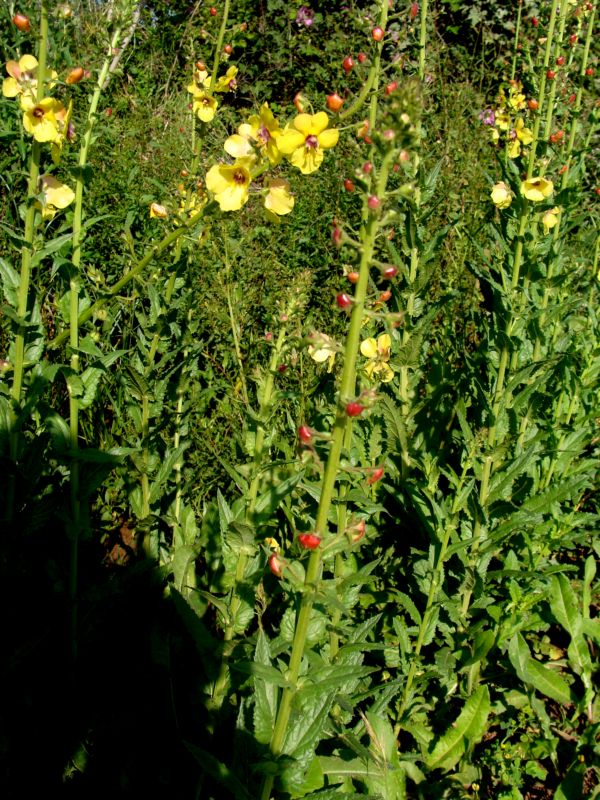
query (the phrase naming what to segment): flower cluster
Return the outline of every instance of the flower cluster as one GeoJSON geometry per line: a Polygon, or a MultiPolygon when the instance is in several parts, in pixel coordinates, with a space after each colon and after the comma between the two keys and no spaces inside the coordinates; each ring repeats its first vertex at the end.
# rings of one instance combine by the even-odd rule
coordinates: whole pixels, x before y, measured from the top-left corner
{"type": "MultiPolygon", "coordinates": [[[[22,120],[24,130],[38,142],[51,144],[52,160],[58,165],[64,143],[72,141],[74,137],[74,129],[71,122],[72,104],[66,107],[58,100],[52,97],[39,97],[38,62],[34,55],[26,54],[21,57],[19,61],[7,61],[6,66],[8,77],[3,80],[2,93],[4,97],[18,98],[23,115],[22,120]]],[[[59,209],[64,209],[74,200],[74,194],[72,190],[52,176],[48,174],[40,178],[40,193],[37,205],[41,210],[44,219],[51,219],[59,209]]],[[[52,89],[56,84],[58,77],[57,73],[51,69],[46,77],[48,89],[52,89]]]]}
{"type": "MultiPolygon", "coordinates": [[[[329,119],[325,111],[315,114],[301,113],[291,123],[282,128],[270,110],[268,104],[264,103],[258,114],[250,117],[247,122],[239,126],[237,132],[228,138],[224,145],[225,152],[236,160],[231,164],[218,164],[211,167],[206,176],[206,185],[223,211],[238,210],[248,201],[250,185],[269,168],[277,165],[285,158],[303,174],[310,174],[318,169],[324,158],[324,151],[335,146],[339,137],[339,131],[329,128],[329,119]]],[[[290,213],[294,204],[288,182],[280,178],[268,180],[263,192],[267,210],[277,215],[290,213]]]]}
{"type": "Polygon", "coordinates": [[[193,111],[201,121],[207,123],[213,120],[218,106],[218,102],[213,93],[227,93],[235,90],[237,83],[236,77],[238,70],[235,66],[229,67],[226,73],[215,80],[208,73],[204,64],[197,64],[192,83],[187,87],[187,91],[191,93],[193,98],[192,107],[193,111]]]}
{"type": "Polygon", "coordinates": [[[478,115],[483,124],[489,127],[492,140],[495,144],[501,141],[506,143],[508,156],[513,159],[522,154],[522,149],[533,142],[533,133],[525,124],[523,116],[519,113],[527,109],[527,103],[521,82],[511,80],[508,87],[508,94],[501,88],[498,98],[498,105],[497,109],[487,108],[478,115]]]}

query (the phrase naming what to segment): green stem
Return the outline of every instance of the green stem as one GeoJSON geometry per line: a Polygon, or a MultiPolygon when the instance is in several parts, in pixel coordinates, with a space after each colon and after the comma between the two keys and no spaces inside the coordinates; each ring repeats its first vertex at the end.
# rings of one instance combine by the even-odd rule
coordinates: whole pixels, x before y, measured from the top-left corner
{"type": "Polygon", "coordinates": [[[533,138],[530,149],[527,173],[527,180],[532,177],[534,168],[536,161],[537,148],[543,108],[545,101],[545,89],[547,77],[547,73],[553,49],[553,40],[558,0],[553,0],[552,4],[543,65],[540,76],[538,96],[538,110],[534,121],[533,138]]]}
{"type": "MultiPolygon", "coordinates": [[[[99,99],[110,67],[112,56],[119,42],[121,29],[117,29],[114,33],[89,106],[86,125],[79,154],[75,194],[72,234],[72,259],[73,271],[70,281],[69,314],[69,341],[71,352],[70,365],[74,374],[79,373],[79,305],[81,250],[83,235],[83,196],[84,186],[83,173],[88,161],[88,155],[99,99]]],[[[70,466],[70,502],[71,510],[70,533],[71,542],[70,561],[71,641],[73,657],[77,655],[78,577],[78,561],[81,518],[80,480],[78,455],[79,445],[79,403],[78,396],[69,391],[70,444],[73,455],[70,466]]]]}
{"type": "MultiPolygon", "coordinates": [[[[20,436],[16,429],[18,412],[22,395],[25,361],[25,346],[27,334],[26,326],[31,278],[31,265],[33,253],[36,224],[36,214],[35,199],[38,193],[38,183],[40,171],[41,146],[38,140],[33,141],[30,157],[24,233],[25,242],[21,250],[21,265],[17,305],[17,314],[20,322],[15,338],[15,356],[11,395],[13,406],[10,439],[10,451],[11,461],[15,464],[18,458],[20,436]]],[[[48,27],[48,11],[46,0],[41,4],[38,46],[37,92],[35,100],[39,103],[44,97],[45,91],[48,27]]],[[[15,475],[12,473],[8,487],[6,505],[6,518],[11,521],[14,511],[15,475]]]]}
{"type": "Polygon", "coordinates": [[[518,55],[519,47],[518,49],[519,42],[521,25],[522,15],[522,3],[519,3],[516,24],[515,28],[514,43],[514,48],[512,65],[511,70],[511,80],[514,80],[516,72],[517,59],[518,55]]]}
{"type": "Polygon", "coordinates": [[[428,0],[422,0],[420,25],[419,48],[419,78],[422,82],[425,77],[426,51],[427,37],[428,0]]]}

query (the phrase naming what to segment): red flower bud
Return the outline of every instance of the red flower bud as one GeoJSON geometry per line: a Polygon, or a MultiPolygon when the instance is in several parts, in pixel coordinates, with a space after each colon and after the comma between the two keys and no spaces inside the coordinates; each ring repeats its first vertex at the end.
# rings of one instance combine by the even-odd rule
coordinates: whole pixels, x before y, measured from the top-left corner
{"type": "Polygon", "coordinates": [[[300,545],[305,549],[311,550],[315,550],[319,546],[321,542],[321,538],[315,534],[309,533],[305,533],[303,534],[299,534],[297,538],[300,545]]]}
{"type": "Polygon", "coordinates": [[[383,476],[385,471],[383,467],[377,467],[379,468],[374,468],[370,470],[370,474],[367,480],[367,484],[372,485],[378,482],[383,476]]]}
{"type": "Polygon", "coordinates": [[[556,77],[556,73],[554,70],[550,69],[548,70],[547,71],[546,76],[548,80],[552,80],[556,77]]]}
{"type": "Polygon", "coordinates": [[[355,185],[352,180],[348,179],[344,179],[344,187],[346,191],[350,193],[355,191],[355,185]]]}
{"type": "Polygon", "coordinates": [[[391,265],[382,270],[381,273],[382,278],[386,280],[390,280],[394,278],[398,274],[398,270],[395,266],[391,265]]]}
{"type": "Polygon", "coordinates": [[[576,94],[574,93],[569,96],[568,101],[571,105],[572,104],[575,102],[576,98],[576,94]]]}
{"type": "Polygon", "coordinates": [[[379,42],[383,39],[384,35],[384,31],[383,30],[380,26],[376,26],[376,27],[372,29],[372,34],[371,34],[374,41],[379,42]]]}
{"type": "Polygon", "coordinates": [[[578,39],[577,35],[576,34],[572,34],[569,38],[569,41],[572,46],[573,46],[577,43],[578,39]]]}
{"type": "Polygon", "coordinates": [[[30,22],[27,16],[20,13],[16,13],[12,19],[13,24],[17,27],[18,30],[25,33],[30,31],[30,22]]]}
{"type": "Polygon", "coordinates": [[[372,210],[376,210],[380,208],[381,203],[380,199],[376,196],[371,194],[368,198],[367,203],[368,207],[372,210]]]}
{"type": "Polygon", "coordinates": [[[335,225],[332,232],[332,240],[335,246],[340,248],[342,241],[342,230],[339,226],[335,225]]]}
{"type": "Polygon", "coordinates": [[[549,138],[550,142],[554,144],[562,140],[564,136],[564,130],[560,130],[556,132],[552,134],[551,134],[549,138]]]}
{"type": "Polygon", "coordinates": [[[281,577],[283,572],[283,566],[276,553],[272,553],[268,559],[268,564],[269,568],[273,575],[277,577],[281,577]]]}
{"type": "Polygon", "coordinates": [[[210,15],[213,16],[213,17],[217,15],[217,10],[215,7],[211,7],[209,10],[210,15]]]}
{"type": "Polygon", "coordinates": [[[386,85],[385,90],[385,94],[389,96],[390,95],[397,89],[398,85],[397,81],[393,81],[386,85]]]}
{"type": "Polygon", "coordinates": [[[539,107],[539,103],[537,99],[536,99],[531,98],[528,102],[528,106],[530,110],[537,110],[539,107]]]}
{"type": "Polygon", "coordinates": [[[559,66],[563,66],[565,63],[565,57],[561,55],[562,56],[560,56],[556,58],[556,64],[559,66]]]}
{"type": "Polygon", "coordinates": [[[393,293],[389,290],[384,290],[386,291],[381,292],[379,296],[379,301],[381,302],[385,302],[389,301],[393,293]]]}
{"type": "Polygon", "coordinates": [[[594,71],[592,67],[588,67],[585,71],[586,76],[592,76],[594,73],[594,71]]]}
{"type": "Polygon", "coordinates": [[[350,417],[356,417],[361,415],[365,411],[365,406],[360,403],[355,401],[352,401],[346,404],[346,414],[350,417]]]}
{"type": "Polygon", "coordinates": [[[343,68],[347,75],[350,71],[351,71],[354,65],[354,61],[352,57],[351,56],[347,56],[343,59],[342,64],[343,68]]]}
{"type": "Polygon", "coordinates": [[[329,110],[336,112],[340,109],[344,101],[336,92],[327,96],[326,101],[327,106],[329,110]]]}
{"type": "Polygon", "coordinates": [[[229,55],[232,53],[233,49],[232,45],[230,44],[226,44],[225,46],[224,44],[223,50],[225,54],[229,55]]]}
{"type": "Polygon", "coordinates": [[[370,174],[372,170],[373,166],[371,162],[365,162],[363,165],[362,169],[363,173],[368,174],[370,174]]]}
{"type": "Polygon", "coordinates": [[[365,62],[367,60],[367,56],[364,52],[360,52],[357,57],[357,59],[361,64],[365,62]]]}
{"type": "Polygon", "coordinates": [[[535,16],[531,18],[531,22],[532,26],[537,27],[538,27],[539,23],[539,19],[535,16]]]}
{"type": "Polygon", "coordinates": [[[412,3],[409,12],[409,18],[410,20],[414,20],[418,14],[419,12],[419,7],[417,3],[412,3]]]}
{"type": "Polygon", "coordinates": [[[359,273],[356,271],[349,271],[347,275],[348,280],[353,284],[357,283],[359,279],[359,273]]]}
{"type": "Polygon", "coordinates": [[[352,303],[352,299],[347,293],[341,293],[336,296],[336,303],[340,309],[346,309],[350,307],[352,303]]]}
{"type": "Polygon", "coordinates": [[[307,445],[312,443],[313,439],[313,432],[309,427],[305,425],[301,425],[298,429],[298,437],[301,443],[307,445]]]}

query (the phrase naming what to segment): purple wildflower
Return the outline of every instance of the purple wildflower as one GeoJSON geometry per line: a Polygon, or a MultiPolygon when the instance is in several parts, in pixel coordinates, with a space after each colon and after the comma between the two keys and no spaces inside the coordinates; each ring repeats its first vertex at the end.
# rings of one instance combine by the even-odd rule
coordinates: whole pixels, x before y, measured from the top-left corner
{"type": "Polygon", "coordinates": [[[305,6],[301,6],[298,10],[295,21],[299,25],[304,25],[308,27],[312,26],[314,19],[314,13],[309,7],[305,6]]]}
{"type": "Polygon", "coordinates": [[[489,108],[479,113],[479,118],[483,124],[493,126],[495,123],[495,114],[493,109],[489,108]]]}

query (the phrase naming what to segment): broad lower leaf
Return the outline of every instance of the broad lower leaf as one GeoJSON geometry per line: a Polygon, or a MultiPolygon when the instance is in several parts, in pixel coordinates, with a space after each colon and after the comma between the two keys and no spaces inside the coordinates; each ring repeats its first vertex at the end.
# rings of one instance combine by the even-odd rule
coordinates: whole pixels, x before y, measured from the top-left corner
{"type": "Polygon", "coordinates": [[[458,718],[446,732],[436,743],[426,762],[429,769],[442,769],[447,771],[453,768],[461,758],[468,747],[478,743],[485,732],[491,707],[488,686],[480,686],[477,690],[466,702],[458,718]]]}

